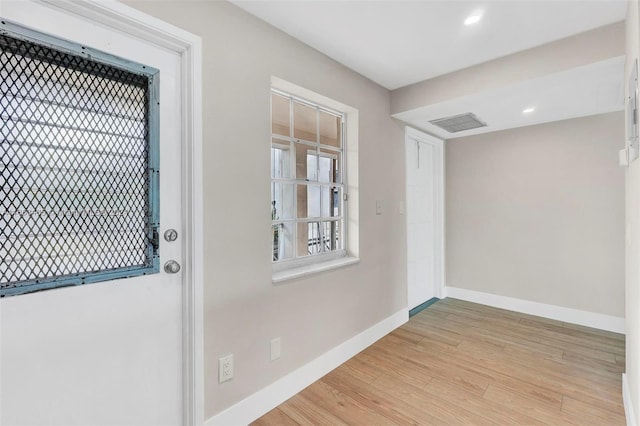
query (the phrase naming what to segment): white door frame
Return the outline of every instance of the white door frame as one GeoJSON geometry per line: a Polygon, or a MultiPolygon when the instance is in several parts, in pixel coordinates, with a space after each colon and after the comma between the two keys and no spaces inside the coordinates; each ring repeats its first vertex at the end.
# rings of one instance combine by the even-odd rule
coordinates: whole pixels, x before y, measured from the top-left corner
{"type": "MultiPolygon", "coordinates": [[[[434,187],[434,225],[435,229],[434,236],[434,263],[437,267],[435,274],[436,281],[434,291],[434,297],[441,298],[446,297],[445,288],[445,184],[444,177],[445,173],[444,150],[444,141],[428,134],[408,126],[405,126],[405,148],[410,141],[427,144],[433,146],[438,163],[435,171],[436,177],[436,181],[434,187]]],[[[405,226],[408,230],[408,213],[405,216],[405,226]]]]}
{"type": "MultiPolygon", "coordinates": [[[[203,194],[202,167],[202,67],[201,38],[114,0],[39,0],[50,6],[65,12],[111,28],[174,52],[180,56],[182,75],[181,87],[182,105],[181,125],[182,131],[182,174],[183,254],[183,288],[182,292],[183,342],[183,364],[182,368],[183,384],[183,421],[185,425],[204,424],[203,309],[203,194]]],[[[2,16],[2,0],[0,0],[0,16],[2,16]]]]}

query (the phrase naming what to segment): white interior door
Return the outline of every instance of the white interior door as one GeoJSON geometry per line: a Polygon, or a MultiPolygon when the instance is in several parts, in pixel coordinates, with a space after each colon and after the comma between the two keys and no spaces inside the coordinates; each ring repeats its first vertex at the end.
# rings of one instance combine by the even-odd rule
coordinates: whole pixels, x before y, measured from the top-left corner
{"type": "MultiPolygon", "coordinates": [[[[182,423],[182,273],[168,274],[161,269],[167,260],[174,259],[183,265],[181,236],[174,242],[159,241],[161,272],[154,274],[2,298],[0,302],[0,425],[86,425],[109,424],[153,425],[182,423]]],[[[175,228],[182,235],[181,196],[180,61],[176,54],[82,18],[75,17],[40,2],[0,1],[0,15],[4,18],[45,33],[160,69],[160,236],[166,229],[175,228]]]]}
{"type": "Polygon", "coordinates": [[[406,201],[408,278],[408,305],[410,310],[434,297],[440,297],[443,280],[443,249],[443,196],[442,192],[443,178],[443,142],[426,134],[411,129],[407,131],[406,144],[406,201]]]}

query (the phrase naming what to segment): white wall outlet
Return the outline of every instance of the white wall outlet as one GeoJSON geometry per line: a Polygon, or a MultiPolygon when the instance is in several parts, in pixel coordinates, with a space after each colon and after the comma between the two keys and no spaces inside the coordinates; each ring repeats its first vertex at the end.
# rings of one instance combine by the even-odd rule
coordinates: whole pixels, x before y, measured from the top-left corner
{"type": "Polygon", "coordinates": [[[229,355],[219,358],[219,384],[229,380],[233,379],[233,354],[229,354],[229,355]]]}
{"type": "Polygon", "coordinates": [[[376,201],[376,215],[382,215],[383,205],[382,206],[382,201],[376,201]]]}
{"type": "Polygon", "coordinates": [[[270,347],[270,357],[271,361],[273,361],[281,357],[281,338],[279,337],[271,340],[270,347]]]}

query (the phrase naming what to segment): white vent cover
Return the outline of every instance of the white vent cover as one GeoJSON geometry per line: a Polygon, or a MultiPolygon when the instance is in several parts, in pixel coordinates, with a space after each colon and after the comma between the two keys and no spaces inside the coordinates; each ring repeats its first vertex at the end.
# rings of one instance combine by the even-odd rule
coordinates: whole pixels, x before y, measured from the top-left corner
{"type": "Polygon", "coordinates": [[[430,123],[443,129],[450,133],[454,133],[458,132],[487,126],[487,124],[481,121],[472,113],[468,113],[459,115],[432,120],[431,119],[430,123]]]}

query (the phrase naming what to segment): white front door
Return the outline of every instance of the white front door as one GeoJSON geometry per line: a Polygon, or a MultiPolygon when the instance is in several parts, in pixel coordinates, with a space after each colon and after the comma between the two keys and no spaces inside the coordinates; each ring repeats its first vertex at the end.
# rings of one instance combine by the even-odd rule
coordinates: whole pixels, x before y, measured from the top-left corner
{"type": "Polygon", "coordinates": [[[160,273],[9,297],[0,299],[0,425],[111,425],[122,424],[141,425],[182,424],[182,271],[175,274],[164,273],[162,267],[170,258],[182,264],[181,129],[180,59],[178,55],[84,18],[75,17],[40,2],[4,0],[0,4],[0,16],[32,29],[159,69],[160,73],[160,236],[169,228],[177,229],[179,236],[176,242],[159,241],[160,273]]]}
{"type": "Polygon", "coordinates": [[[407,133],[405,150],[406,154],[407,240],[408,278],[408,308],[412,309],[434,297],[440,297],[442,284],[443,266],[442,244],[443,230],[442,212],[443,208],[442,188],[443,168],[443,145],[442,141],[412,129],[407,133]]]}

